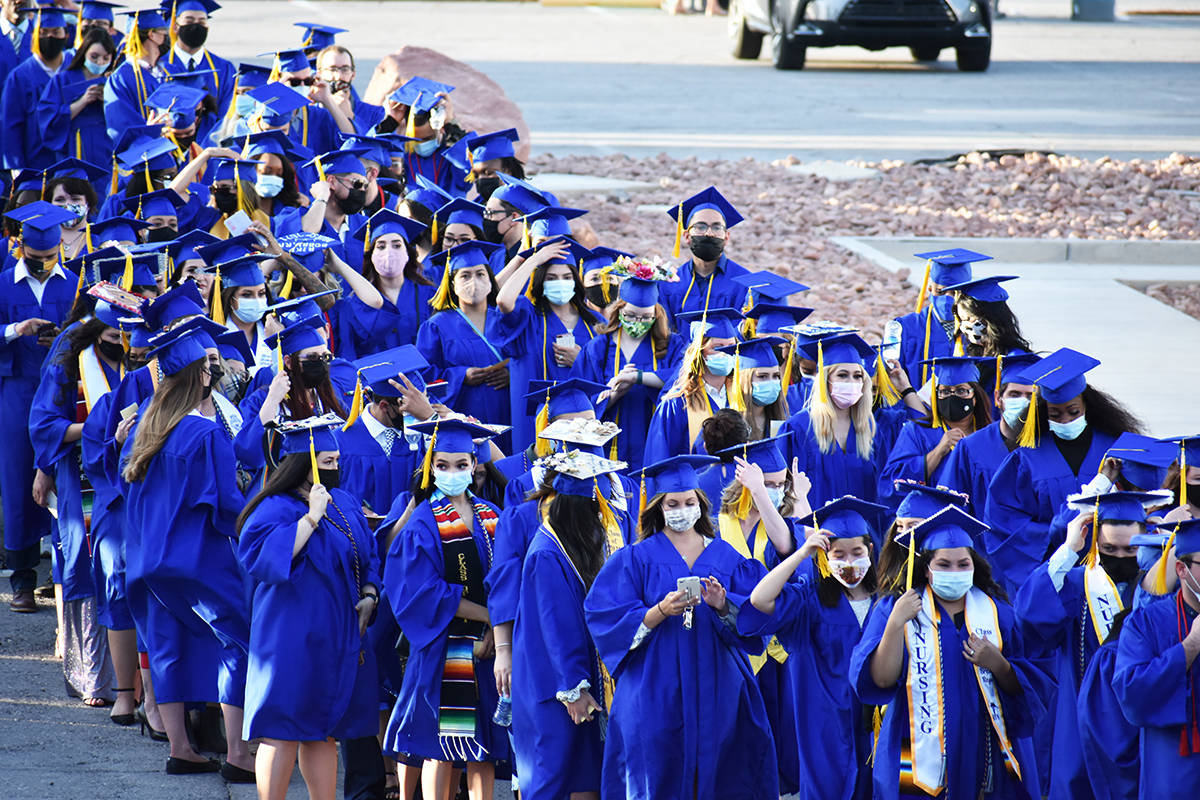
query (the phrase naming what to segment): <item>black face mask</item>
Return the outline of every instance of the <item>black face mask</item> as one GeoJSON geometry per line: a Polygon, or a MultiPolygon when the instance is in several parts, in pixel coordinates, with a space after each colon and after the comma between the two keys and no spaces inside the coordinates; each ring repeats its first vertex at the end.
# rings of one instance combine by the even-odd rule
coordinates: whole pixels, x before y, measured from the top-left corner
{"type": "Polygon", "coordinates": [[[346,215],[352,215],[362,211],[365,206],[366,200],[366,189],[348,189],[346,198],[337,198],[338,205],[346,215]]]}
{"type": "Polygon", "coordinates": [[[694,256],[702,261],[711,262],[718,260],[722,254],[725,244],[724,238],[709,236],[692,236],[690,240],[690,249],[694,256]]]}
{"type": "Polygon", "coordinates": [[[475,186],[481,198],[480,204],[486,203],[491,196],[493,192],[501,186],[502,180],[497,176],[487,176],[476,179],[475,186]]]}
{"type": "Polygon", "coordinates": [[[340,483],[340,473],[338,469],[330,469],[318,468],[318,478],[321,484],[328,489],[335,489],[339,487],[340,483]]]}
{"type": "Polygon", "coordinates": [[[36,277],[40,277],[51,271],[58,262],[54,259],[43,260],[39,259],[32,259],[27,257],[25,260],[26,269],[32,275],[36,277]]]}
{"type": "Polygon", "coordinates": [[[1123,557],[1100,553],[1099,558],[1102,567],[1114,583],[1128,583],[1135,580],[1139,572],[1139,568],[1136,555],[1123,557]]]}
{"type": "Polygon", "coordinates": [[[207,26],[196,23],[183,25],[178,27],[177,34],[179,41],[183,42],[188,48],[198,48],[204,45],[206,41],[208,33],[207,26]]]}
{"type": "Polygon", "coordinates": [[[608,303],[604,296],[604,287],[598,284],[585,288],[585,295],[588,301],[593,305],[599,308],[604,308],[608,303]]]}
{"type": "Polygon", "coordinates": [[[120,364],[124,360],[125,354],[122,344],[101,339],[96,342],[96,348],[103,357],[109,361],[120,364]]]}
{"type": "Polygon", "coordinates": [[[1187,484],[1188,490],[1188,496],[1189,504],[1200,504],[1200,484],[1188,482],[1187,484]]]}
{"type": "Polygon", "coordinates": [[[144,367],[148,362],[148,360],[143,358],[134,358],[130,357],[125,360],[126,371],[131,372],[144,367]]]}
{"type": "Polygon", "coordinates": [[[55,37],[38,37],[38,44],[42,57],[47,60],[53,60],[59,57],[67,46],[67,40],[65,37],[61,38],[55,37]]]}
{"type": "Polygon", "coordinates": [[[328,378],[329,372],[328,364],[323,361],[315,360],[301,360],[301,375],[302,381],[307,388],[313,388],[319,386],[328,378]]]}
{"type": "Polygon", "coordinates": [[[237,197],[235,190],[228,188],[211,189],[211,195],[214,201],[216,208],[223,214],[230,215],[236,212],[238,207],[237,197]]]}
{"type": "Polygon", "coordinates": [[[482,221],[482,230],[485,240],[491,243],[498,244],[502,243],[503,237],[498,228],[498,221],[485,218],[482,221]]]}
{"type": "Polygon", "coordinates": [[[951,422],[958,422],[970,416],[974,407],[974,400],[952,396],[948,398],[937,398],[937,405],[939,416],[951,422]]]}
{"type": "Polygon", "coordinates": [[[225,375],[225,371],[223,365],[216,363],[210,363],[207,368],[210,378],[210,387],[219,384],[225,375]]]}
{"type": "Polygon", "coordinates": [[[167,226],[157,228],[151,228],[146,231],[146,239],[147,243],[159,243],[173,240],[179,235],[177,231],[167,226]]]}

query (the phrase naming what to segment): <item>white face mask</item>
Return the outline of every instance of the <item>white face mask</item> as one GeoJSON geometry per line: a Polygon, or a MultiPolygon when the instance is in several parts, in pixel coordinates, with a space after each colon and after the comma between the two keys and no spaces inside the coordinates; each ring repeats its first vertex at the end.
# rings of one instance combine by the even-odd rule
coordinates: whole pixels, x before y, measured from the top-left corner
{"type": "Polygon", "coordinates": [[[829,560],[828,564],[831,574],[839,583],[848,588],[854,588],[862,582],[871,566],[870,556],[864,556],[850,561],[833,559],[829,560]]]}
{"type": "Polygon", "coordinates": [[[699,519],[701,515],[701,511],[699,505],[687,506],[681,509],[664,510],[664,520],[666,525],[676,532],[682,532],[692,528],[699,519]]]}
{"type": "Polygon", "coordinates": [[[1081,415],[1075,419],[1068,422],[1061,422],[1049,421],[1048,424],[1049,429],[1053,435],[1062,440],[1073,440],[1079,437],[1083,433],[1087,426],[1087,422],[1086,415],[1081,415]]]}
{"type": "Polygon", "coordinates": [[[1184,578],[1183,582],[1189,591],[1197,601],[1200,601],[1200,586],[1195,585],[1193,575],[1192,577],[1191,569],[1185,565],[1184,578]]]}

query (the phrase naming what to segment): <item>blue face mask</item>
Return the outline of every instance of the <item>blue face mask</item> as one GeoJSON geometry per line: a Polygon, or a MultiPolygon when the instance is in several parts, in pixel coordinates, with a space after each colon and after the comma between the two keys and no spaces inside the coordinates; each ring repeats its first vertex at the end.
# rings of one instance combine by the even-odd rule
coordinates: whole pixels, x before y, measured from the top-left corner
{"type": "Polygon", "coordinates": [[[776,402],[780,395],[782,390],[781,380],[776,379],[772,379],[764,381],[757,381],[752,383],[752,398],[754,403],[759,406],[766,406],[776,402]]]}
{"type": "Polygon", "coordinates": [[[256,109],[257,103],[255,99],[247,94],[242,94],[235,97],[235,112],[240,117],[247,117],[254,113],[256,109]]]}
{"type": "Polygon", "coordinates": [[[953,601],[962,598],[973,587],[974,569],[965,571],[930,571],[931,578],[930,584],[933,591],[938,597],[944,600],[953,601]]]}
{"type": "Polygon", "coordinates": [[[721,376],[727,376],[732,372],[734,365],[734,357],[726,353],[717,352],[710,354],[705,357],[705,363],[706,367],[711,373],[721,376]]]}
{"type": "Polygon", "coordinates": [[[473,482],[473,470],[469,469],[455,472],[433,470],[433,476],[437,489],[448,497],[456,497],[462,495],[473,482]]]}
{"type": "Polygon", "coordinates": [[[416,154],[422,157],[428,157],[432,155],[437,151],[439,144],[437,137],[416,143],[413,148],[416,154]]]}
{"type": "Polygon", "coordinates": [[[784,491],[783,487],[766,487],[766,492],[772,506],[778,509],[782,504],[784,497],[784,491]]]}
{"type": "Polygon", "coordinates": [[[1070,441],[1079,437],[1087,427],[1087,422],[1086,415],[1082,414],[1079,417],[1069,422],[1064,423],[1052,421],[1048,423],[1050,432],[1059,439],[1070,441]]]}
{"type": "Polygon", "coordinates": [[[283,188],[284,182],[282,176],[268,175],[259,175],[256,180],[255,187],[256,192],[262,197],[268,198],[272,198],[278,195],[283,188]]]}
{"type": "Polygon", "coordinates": [[[1004,398],[1002,414],[1005,423],[1014,428],[1020,424],[1021,417],[1029,407],[1031,401],[1027,398],[1004,398]]]}
{"type": "Polygon", "coordinates": [[[96,63],[86,59],[84,62],[85,69],[91,74],[97,76],[102,74],[107,70],[110,65],[109,63],[96,63]]]}
{"type": "Polygon", "coordinates": [[[241,321],[248,324],[256,323],[264,316],[267,306],[265,298],[237,298],[237,304],[233,310],[234,315],[241,321]]]}
{"type": "Polygon", "coordinates": [[[544,281],[542,291],[543,295],[551,304],[558,305],[562,305],[569,302],[574,296],[575,292],[575,282],[571,279],[555,279],[544,281]]]}

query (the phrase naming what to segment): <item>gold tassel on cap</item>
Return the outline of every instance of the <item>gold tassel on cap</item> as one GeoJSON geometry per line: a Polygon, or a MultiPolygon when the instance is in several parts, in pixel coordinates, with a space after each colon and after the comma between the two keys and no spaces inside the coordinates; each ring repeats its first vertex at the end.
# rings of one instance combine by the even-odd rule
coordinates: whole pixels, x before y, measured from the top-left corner
{"type": "Polygon", "coordinates": [[[794,337],[789,344],[784,366],[782,377],[782,392],[785,396],[791,384],[794,365],[794,354],[796,350],[796,341],[794,337]]]}
{"type": "Polygon", "coordinates": [[[544,439],[540,438],[540,435],[545,429],[549,423],[549,412],[550,394],[548,386],[545,399],[535,419],[535,453],[538,458],[548,456],[554,452],[554,444],[544,439]]]}
{"type": "Polygon", "coordinates": [[[1188,468],[1186,454],[1186,441],[1181,441],[1180,468],[1180,489],[1179,493],[1180,501],[1180,508],[1186,508],[1188,505],[1188,495],[1187,472],[1188,468]]]}
{"type": "Polygon", "coordinates": [[[225,316],[220,297],[221,291],[221,282],[220,267],[218,266],[215,271],[214,281],[210,290],[211,304],[211,317],[213,321],[221,325],[225,325],[225,316]]]}
{"type": "Polygon", "coordinates": [[[39,6],[32,32],[31,50],[33,54],[37,56],[39,59],[45,61],[41,53],[39,41],[42,17],[42,12],[39,6]]]}
{"type": "Polygon", "coordinates": [[[899,393],[890,377],[886,364],[882,356],[882,348],[877,353],[874,378],[875,397],[887,405],[892,406],[896,405],[901,399],[899,393]]]}
{"type": "Polygon", "coordinates": [[[285,270],[286,275],[280,293],[282,298],[286,299],[290,299],[290,295],[292,290],[294,274],[289,270],[285,270]]]}
{"type": "Polygon", "coordinates": [[[356,372],[356,383],[353,395],[352,404],[345,423],[342,428],[343,432],[348,430],[357,420],[361,414],[363,409],[364,401],[361,369],[356,372]]]}
{"type": "Polygon", "coordinates": [[[828,386],[828,377],[825,372],[825,366],[823,352],[823,343],[818,340],[817,347],[817,382],[818,400],[823,403],[829,403],[830,401],[828,386]]]}
{"type": "Polygon", "coordinates": [[[599,508],[600,518],[605,529],[610,535],[619,532],[619,525],[609,503],[603,495],[598,483],[598,478],[593,475],[595,497],[599,508]]]}
{"type": "Polygon", "coordinates": [[[321,182],[326,182],[327,180],[326,174],[320,156],[317,156],[314,160],[316,170],[318,177],[321,182]]]}
{"type": "Polygon", "coordinates": [[[918,296],[915,308],[915,313],[920,313],[924,306],[927,295],[930,279],[933,260],[928,258],[925,265],[924,276],[918,296]]]}
{"type": "Polygon", "coordinates": [[[741,386],[741,378],[740,347],[735,345],[735,356],[732,386],[728,397],[731,407],[739,412],[744,414],[746,411],[746,404],[744,395],[741,386]]]}
{"type": "Polygon", "coordinates": [[[431,238],[430,239],[431,244],[436,243],[438,239],[438,218],[435,212],[431,221],[430,234],[431,238]]]}
{"type": "Polygon", "coordinates": [[[311,427],[309,432],[310,441],[309,444],[309,451],[312,474],[312,484],[315,486],[321,486],[315,448],[315,441],[311,427]]]}
{"type": "Polygon", "coordinates": [[[683,222],[684,211],[682,202],[677,206],[676,225],[676,232],[673,250],[673,257],[678,258],[681,252],[681,246],[684,227],[683,222]]]}
{"type": "Polygon", "coordinates": [[[931,402],[931,408],[930,415],[932,428],[944,428],[946,427],[940,417],[938,411],[938,399],[937,395],[938,385],[936,370],[936,364],[934,368],[930,370],[931,374],[930,380],[931,384],[930,396],[931,402]]]}
{"type": "Polygon", "coordinates": [[[1151,593],[1160,596],[1167,594],[1167,565],[1172,553],[1177,532],[1173,531],[1165,542],[1162,554],[1153,568],[1154,576],[1152,582],[1151,593]]]}
{"type": "Polygon", "coordinates": [[[1098,564],[1098,555],[1099,521],[1098,516],[1100,503],[1097,499],[1093,511],[1091,533],[1091,541],[1089,549],[1084,559],[1084,565],[1089,568],[1094,567],[1098,564]]]}
{"type": "Polygon", "coordinates": [[[121,282],[121,288],[126,291],[130,291],[133,285],[134,275],[133,273],[134,269],[132,252],[125,255],[124,271],[121,282]]]}
{"type": "Polygon", "coordinates": [[[906,560],[906,568],[905,587],[906,591],[912,589],[916,546],[916,537],[914,532],[911,528],[908,532],[909,536],[909,545],[906,560]]]}
{"type": "Polygon", "coordinates": [[[998,399],[1000,395],[1002,383],[1001,378],[1002,363],[1003,355],[996,355],[994,391],[994,398],[998,399]]]}
{"type": "Polygon", "coordinates": [[[420,101],[420,92],[414,101],[414,105],[409,107],[405,131],[405,136],[409,140],[405,142],[405,148],[408,153],[415,152],[415,118],[416,112],[415,103],[420,101]]]}
{"type": "Polygon", "coordinates": [[[442,277],[434,296],[430,301],[430,305],[434,310],[439,311],[445,310],[453,306],[450,290],[450,275],[451,269],[447,258],[447,263],[444,269],[442,277]]]}
{"type": "Polygon", "coordinates": [[[1039,395],[1039,387],[1035,384],[1034,388],[1026,414],[1026,419],[1017,440],[1018,446],[1032,448],[1038,445],[1038,430],[1039,424],[1038,417],[1039,395]]]}
{"type": "Polygon", "coordinates": [[[435,423],[435,427],[429,442],[422,463],[420,488],[425,489],[429,487],[431,478],[431,471],[432,457],[435,447],[438,428],[440,424],[440,420],[435,423]]]}

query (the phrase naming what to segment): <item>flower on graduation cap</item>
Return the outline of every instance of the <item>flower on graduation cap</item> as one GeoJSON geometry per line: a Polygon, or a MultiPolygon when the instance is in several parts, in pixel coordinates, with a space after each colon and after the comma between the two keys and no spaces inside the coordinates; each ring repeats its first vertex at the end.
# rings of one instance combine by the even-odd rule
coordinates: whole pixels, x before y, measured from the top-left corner
{"type": "Polygon", "coordinates": [[[660,282],[677,282],[679,279],[676,267],[664,261],[657,256],[649,259],[624,256],[618,256],[611,270],[612,275],[624,278],[634,277],[639,279],[660,282]]]}

